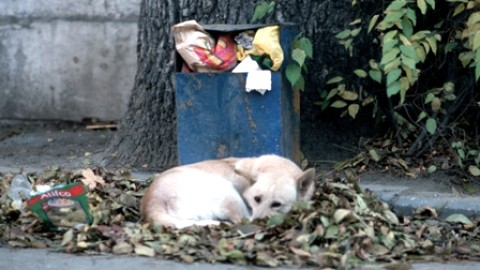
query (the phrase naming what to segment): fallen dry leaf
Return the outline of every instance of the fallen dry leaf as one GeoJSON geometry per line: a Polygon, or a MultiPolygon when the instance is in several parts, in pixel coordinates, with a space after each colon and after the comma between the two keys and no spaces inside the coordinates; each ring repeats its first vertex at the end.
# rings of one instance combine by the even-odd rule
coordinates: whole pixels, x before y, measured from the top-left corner
{"type": "Polygon", "coordinates": [[[84,184],[88,186],[90,190],[92,190],[96,188],[97,184],[104,185],[105,183],[104,179],[100,176],[96,176],[92,170],[90,169],[86,169],[82,170],[82,176],[85,178],[81,180],[84,184]]]}
{"type": "Polygon", "coordinates": [[[156,256],[155,255],[155,252],[153,248],[144,245],[139,244],[135,245],[135,250],[134,248],[135,254],[143,256],[152,257],[156,256]]]}

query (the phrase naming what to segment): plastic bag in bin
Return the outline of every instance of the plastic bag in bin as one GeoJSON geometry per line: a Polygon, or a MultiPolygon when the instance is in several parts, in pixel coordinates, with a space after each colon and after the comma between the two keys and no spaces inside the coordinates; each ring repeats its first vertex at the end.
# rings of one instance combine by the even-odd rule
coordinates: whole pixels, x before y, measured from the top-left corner
{"type": "Polygon", "coordinates": [[[227,71],[232,69],[237,65],[236,52],[236,46],[232,39],[227,35],[220,35],[217,41],[208,33],[196,21],[192,20],[177,24],[172,27],[172,30],[176,45],[176,49],[190,69],[194,72],[218,72],[227,71]]]}

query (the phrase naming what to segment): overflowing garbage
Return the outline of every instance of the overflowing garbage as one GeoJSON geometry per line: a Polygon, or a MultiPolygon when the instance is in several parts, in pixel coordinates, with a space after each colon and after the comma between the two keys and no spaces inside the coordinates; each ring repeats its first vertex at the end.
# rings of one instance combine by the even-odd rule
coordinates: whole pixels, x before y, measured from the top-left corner
{"type": "Polygon", "coordinates": [[[284,58],[284,54],[280,44],[280,26],[274,25],[241,29],[207,31],[204,27],[199,24],[196,21],[192,20],[173,25],[172,29],[177,51],[183,60],[180,67],[181,72],[215,73],[224,72],[248,73],[245,87],[247,91],[256,90],[263,94],[268,90],[271,90],[271,71],[277,71],[281,68],[284,58]]]}

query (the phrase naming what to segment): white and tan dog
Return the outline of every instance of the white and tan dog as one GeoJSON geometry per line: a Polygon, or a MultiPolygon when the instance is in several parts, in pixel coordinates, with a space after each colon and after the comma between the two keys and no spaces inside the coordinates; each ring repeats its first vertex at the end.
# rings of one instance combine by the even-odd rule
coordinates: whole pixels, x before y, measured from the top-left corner
{"type": "Polygon", "coordinates": [[[315,172],[314,168],[303,171],[291,161],[282,157],[274,155],[265,155],[254,158],[230,158],[218,160],[210,160],[188,165],[173,168],[158,175],[146,192],[141,203],[141,213],[144,221],[179,228],[195,225],[201,225],[218,224],[222,221],[233,223],[237,223],[245,218],[251,220],[268,216],[277,213],[288,213],[295,202],[301,200],[305,201],[310,199],[314,193],[315,172]]]}

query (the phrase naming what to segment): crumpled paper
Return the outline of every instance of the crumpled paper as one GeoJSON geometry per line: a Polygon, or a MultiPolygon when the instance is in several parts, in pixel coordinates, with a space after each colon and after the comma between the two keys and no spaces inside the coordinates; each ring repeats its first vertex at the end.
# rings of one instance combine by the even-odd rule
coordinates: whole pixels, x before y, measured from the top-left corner
{"type": "Polygon", "coordinates": [[[262,70],[256,61],[255,61],[248,55],[243,61],[238,64],[236,68],[231,72],[236,73],[247,73],[247,76],[245,88],[248,93],[254,90],[264,95],[266,91],[271,91],[271,71],[267,70],[262,70]]]}

